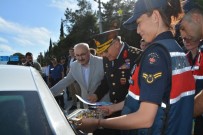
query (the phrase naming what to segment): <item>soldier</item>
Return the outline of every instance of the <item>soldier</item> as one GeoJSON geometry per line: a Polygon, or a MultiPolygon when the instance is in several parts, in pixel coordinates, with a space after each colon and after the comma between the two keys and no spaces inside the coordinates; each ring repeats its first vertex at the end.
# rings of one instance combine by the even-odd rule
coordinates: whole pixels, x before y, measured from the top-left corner
{"type": "Polygon", "coordinates": [[[130,30],[136,30],[139,35],[149,44],[143,53],[140,62],[137,66],[132,76],[131,83],[129,89],[128,95],[126,96],[125,103],[106,106],[109,114],[122,109],[122,116],[106,119],[82,119],[79,128],[87,132],[91,132],[98,127],[117,129],[123,130],[123,135],[178,135],[191,135],[192,123],[193,105],[195,89],[195,84],[190,67],[190,66],[184,53],[180,46],[176,42],[170,29],[172,24],[173,24],[171,18],[174,22],[178,18],[181,12],[180,0],[137,0],[135,3],[133,16],[124,23],[124,27],[130,30]]]}
{"type": "Polygon", "coordinates": [[[192,52],[195,52],[196,54],[192,61],[190,61],[192,67],[193,73],[193,75],[196,81],[196,89],[195,93],[197,94],[195,98],[194,110],[195,122],[194,131],[194,135],[202,135],[203,133],[203,118],[202,113],[200,113],[202,101],[201,100],[201,95],[203,88],[203,46],[201,42],[199,41],[203,39],[203,8],[202,8],[200,3],[195,3],[194,1],[190,0],[188,0],[183,7],[184,11],[185,11],[185,15],[182,20],[180,24],[180,30],[181,36],[187,45],[190,45],[188,49],[192,52]],[[192,47],[193,51],[191,49],[192,47]],[[200,42],[200,46],[199,44],[200,42]]]}
{"type": "MultiPolygon", "coordinates": [[[[128,80],[130,79],[131,71],[133,67],[138,61],[141,55],[141,50],[137,48],[130,46],[126,43],[122,41],[120,36],[118,36],[119,29],[114,29],[94,36],[94,40],[97,47],[96,52],[97,50],[97,54],[99,54],[104,57],[103,61],[104,69],[105,76],[107,81],[106,86],[109,86],[108,87],[95,91],[95,95],[94,95],[97,100],[102,98],[107,92],[109,92],[110,100],[113,103],[118,103],[124,100],[128,92],[129,84],[128,80]]],[[[112,134],[118,134],[119,131],[116,132],[115,130],[112,132],[105,132],[105,135],[112,134]]],[[[113,117],[121,115],[121,111],[120,111],[111,115],[110,117],[113,117]]],[[[97,130],[94,134],[98,134],[99,131],[97,130]]],[[[103,133],[104,134],[103,130],[102,129],[101,134],[103,133]]],[[[89,99],[91,99],[90,96],[89,99]]]]}

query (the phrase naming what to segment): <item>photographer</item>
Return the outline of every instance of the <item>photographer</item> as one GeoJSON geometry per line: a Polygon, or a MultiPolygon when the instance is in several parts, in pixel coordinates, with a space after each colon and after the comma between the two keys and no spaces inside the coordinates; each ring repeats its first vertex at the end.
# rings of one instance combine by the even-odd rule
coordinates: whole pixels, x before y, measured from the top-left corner
{"type": "Polygon", "coordinates": [[[41,75],[42,75],[42,70],[41,65],[37,62],[33,61],[33,56],[31,52],[27,52],[25,56],[26,62],[22,65],[27,66],[31,66],[38,70],[41,75]]]}

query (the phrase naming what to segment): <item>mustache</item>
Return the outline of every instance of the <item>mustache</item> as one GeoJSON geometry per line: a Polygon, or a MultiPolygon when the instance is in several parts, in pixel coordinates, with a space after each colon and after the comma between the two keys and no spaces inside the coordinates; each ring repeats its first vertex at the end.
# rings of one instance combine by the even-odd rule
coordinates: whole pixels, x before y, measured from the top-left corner
{"type": "Polygon", "coordinates": [[[86,59],[78,59],[79,62],[81,62],[85,60],[86,59]]]}

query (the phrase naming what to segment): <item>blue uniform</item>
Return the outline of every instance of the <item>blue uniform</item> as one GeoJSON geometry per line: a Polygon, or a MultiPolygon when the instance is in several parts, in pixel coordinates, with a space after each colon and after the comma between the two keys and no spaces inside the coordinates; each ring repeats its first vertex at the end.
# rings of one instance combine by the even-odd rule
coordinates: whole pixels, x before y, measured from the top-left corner
{"type": "Polygon", "coordinates": [[[52,80],[53,78],[54,84],[52,85],[54,85],[59,81],[62,79],[62,73],[64,70],[63,66],[61,64],[57,64],[55,67],[52,65],[50,66],[49,73],[52,80]]]}
{"type": "MultiPolygon", "coordinates": [[[[195,58],[193,62],[190,56],[189,58],[190,54],[189,52],[187,55],[189,59],[190,57],[189,61],[191,61],[190,63],[192,67],[194,77],[196,81],[196,94],[198,94],[203,88],[203,44],[201,47],[200,45],[199,52],[195,58]]],[[[202,135],[203,133],[203,116],[199,116],[195,118],[194,134],[195,135],[202,135]]]]}
{"type": "Polygon", "coordinates": [[[128,131],[124,131],[123,134],[128,135],[162,135],[160,134],[169,135],[191,135],[192,124],[193,106],[194,102],[195,84],[189,64],[185,55],[180,46],[176,42],[173,37],[171,32],[164,32],[157,37],[149,47],[145,50],[141,59],[140,65],[138,65],[132,77],[130,89],[122,112],[123,114],[127,114],[135,112],[139,109],[140,102],[150,102],[158,105],[159,107],[157,111],[157,114],[152,127],[148,129],[140,129],[128,131]]]}

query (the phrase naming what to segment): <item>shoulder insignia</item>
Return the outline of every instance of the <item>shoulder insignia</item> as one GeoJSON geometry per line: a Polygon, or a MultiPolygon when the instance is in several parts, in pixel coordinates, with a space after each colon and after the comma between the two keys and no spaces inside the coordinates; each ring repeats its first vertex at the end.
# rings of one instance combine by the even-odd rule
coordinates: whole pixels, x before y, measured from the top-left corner
{"type": "Polygon", "coordinates": [[[148,60],[149,64],[156,64],[158,62],[159,56],[157,53],[152,53],[148,54],[148,60]]]}
{"type": "Polygon", "coordinates": [[[129,51],[133,53],[133,54],[137,53],[135,54],[140,54],[142,51],[139,49],[135,47],[130,46],[129,49],[129,51]]]}
{"type": "Polygon", "coordinates": [[[143,73],[142,76],[147,83],[150,84],[154,82],[154,81],[162,76],[162,72],[157,72],[159,73],[151,74],[143,73]]]}

